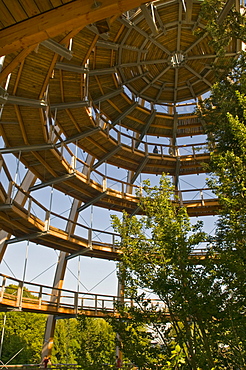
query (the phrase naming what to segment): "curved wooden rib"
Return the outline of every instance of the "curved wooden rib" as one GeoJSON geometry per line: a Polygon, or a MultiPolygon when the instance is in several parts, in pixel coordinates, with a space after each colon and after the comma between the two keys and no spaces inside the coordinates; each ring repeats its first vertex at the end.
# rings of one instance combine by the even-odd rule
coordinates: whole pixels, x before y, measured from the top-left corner
{"type": "Polygon", "coordinates": [[[0,31],[0,55],[5,55],[38,43],[47,39],[52,38],[62,33],[77,30],[77,33],[87,25],[95,22],[101,19],[111,17],[138,6],[145,2],[144,0],[102,0],[98,2],[99,6],[95,6],[94,0],[76,0],[71,3],[65,4],[55,9],[51,9],[42,14],[35,14],[35,17],[31,17],[0,31]]]}
{"type": "MultiPolygon", "coordinates": [[[[25,205],[21,205],[12,198],[13,191],[12,186],[17,187],[19,192],[23,192],[23,190],[11,181],[7,192],[1,184],[0,199],[0,227],[17,238],[8,240],[8,244],[22,240],[30,240],[36,243],[41,244],[54,249],[58,249],[72,255],[82,254],[86,256],[116,260],[120,259],[120,252],[117,248],[116,240],[120,238],[114,233],[91,229],[77,222],[70,221],[73,225],[74,232],[71,235],[67,230],[63,230],[52,225],[52,218],[56,221],[60,219],[60,224],[67,223],[68,219],[49,210],[39,203],[26,192],[24,192],[27,200],[25,205]],[[103,242],[94,239],[90,236],[95,231],[96,233],[100,232],[101,237],[105,240],[110,238],[110,242],[103,242]],[[29,210],[36,209],[38,214],[43,214],[43,219],[38,218],[29,210]],[[78,229],[79,235],[75,234],[78,229]]],[[[138,198],[132,195],[126,195],[122,196],[119,192],[109,189],[107,195],[96,203],[100,206],[108,208],[114,204],[114,210],[121,210],[125,209],[133,213],[137,210],[138,198]]],[[[200,201],[196,200],[188,201],[183,202],[187,209],[190,216],[209,215],[218,213],[218,204],[217,200],[211,199],[201,199],[200,201]]],[[[87,191],[93,189],[91,186],[87,187],[87,191]]],[[[95,191],[97,186],[94,186],[95,191]]]]}

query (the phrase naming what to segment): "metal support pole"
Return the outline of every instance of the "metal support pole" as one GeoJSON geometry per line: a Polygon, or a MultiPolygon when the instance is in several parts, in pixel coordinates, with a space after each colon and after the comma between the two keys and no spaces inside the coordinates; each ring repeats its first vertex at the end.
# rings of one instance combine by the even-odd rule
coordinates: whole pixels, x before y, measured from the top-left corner
{"type": "Polygon", "coordinates": [[[3,324],[1,336],[0,349],[0,358],[1,360],[2,351],[4,336],[5,329],[6,319],[6,314],[4,315],[3,324]]]}
{"type": "Polygon", "coordinates": [[[29,240],[27,241],[26,250],[25,261],[24,265],[23,274],[22,285],[20,294],[19,305],[19,310],[23,309],[22,308],[22,299],[23,295],[24,285],[26,274],[28,258],[29,244],[29,240]]]}
{"type": "Polygon", "coordinates": [[[17,163],[16,171],[14,179],[14,185],[12,191],[11,197],[10,197],[11,199],[10,200],[14,198],[14,191],[15,185],[17,182],[17,178],[19,170],[20,159],[21,155],[21,151],[20,151],[18,156],[17,163]]]}
{"type": "MultiPolygon", "coordinates": [[[[123,303],[124,303],[124,285],[120,279],[122,278],[119,275],[118,280],[118,290],[117,294],[118,298],[118,302],[123,303]]],[[[119,346],[116,346],[116,360],[120,359],[119,360],[122,365],[122,352],[119,346]]],[[[120,336],[118,332],[116,335],[119,342],[121,342],[120,336]]]]}

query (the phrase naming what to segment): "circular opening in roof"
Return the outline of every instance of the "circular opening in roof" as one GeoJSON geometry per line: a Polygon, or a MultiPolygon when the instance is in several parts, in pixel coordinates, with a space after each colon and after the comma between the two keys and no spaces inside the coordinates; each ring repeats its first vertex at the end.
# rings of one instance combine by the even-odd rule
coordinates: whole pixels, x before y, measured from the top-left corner
{"type": "Polygon", "coordinates": [[[182,65],[185,60],[185,55],[180,52],[176,52],[172,54],[170,58],[170,62],[172,67],[175,68],[176,68],[182,65]]]}

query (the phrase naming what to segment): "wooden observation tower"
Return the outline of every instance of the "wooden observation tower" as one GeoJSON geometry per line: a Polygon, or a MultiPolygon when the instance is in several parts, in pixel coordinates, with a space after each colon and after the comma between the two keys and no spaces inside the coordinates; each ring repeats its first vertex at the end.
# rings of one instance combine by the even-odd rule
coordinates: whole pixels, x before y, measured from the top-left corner
{"type": "MultiPolygon", "coordinates": [[[[54,249],[60,253],[53,284],[53,288],[62,288],[68,259],[80,255],[112,260],[118,260],[120,254],[115,245],[117,237],[114,233],[102,232],[100,241],[93,237],[94,228],[80,223],[79,218],[89,207],[116,212],[125,210],[130,214],[139,214],[136,191],[141,185],[142,179],[168,173],[172,178],[182,205],[186,205],[190,216],[216,215],[219,206],[209,190],[185,186],[181,179],[204,173],[204,166],[209,160],[203,123],[194,113],[198,98],[208,92],[215,81],[212,65],[220,61],[212,47],[204,22],[199,15],[201,1],[191,0],[160,0],[149,2],[138,0],[26,0],[6,1],[0,0],[0,133],[1,137],[0,156],[0,255],[2,260],[9,244],[17,244],[24,240],[54,249]],[[36,197],[38,191],[59,192],[61,198],[68,197],[72,200],[69,212],[64,216],[58,212],[52,202],[36,197]],[[16,162],[9,162],[10,155],[16,162]]],[[[54,316],[50,315],[48,320],[45,339],[44,354],[50,354],[54,327],[54,316]]],[[[223,57],[223,63],[228,64],[242,48],[239,40],[232,40],[223,57]]],[[[228,1],[218,20],[222,21],[234,2],[228,1]]]]}

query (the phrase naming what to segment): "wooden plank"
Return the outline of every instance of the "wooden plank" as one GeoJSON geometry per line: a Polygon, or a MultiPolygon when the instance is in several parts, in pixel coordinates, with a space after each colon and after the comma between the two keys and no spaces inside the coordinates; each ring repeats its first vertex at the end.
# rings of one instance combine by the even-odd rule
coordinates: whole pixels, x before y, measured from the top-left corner
{"type": "Polygon", "coordinates": [[[89,0],[85,2],[84,0],[77,0],[60,7],[49,11],[7,28],[0,31],[0,55],[4,55],[27,47],[41,42],[49,38],[52,38],[62,33],[71,31],[77,28],[82,29],[87,25],[96,21],[113,16],[115,14],[123,12],[141,5],[146,0],[101,0],[102,5],[97,8],[96,9],[94,0],[89,0]]]}
{"type": "Polygon", "coordinates": [[[39,14],[40,12],[38,7],[34,1],[26,0],[19,0],[20,3],[25,10],[29,18],[30,17],[35,16],[39,14]]]}
{"type": "Polygon", "coordinates": [[[3,27],[7,27],[16,22],[14,18],[10,12],[5,5],[1,2],[0,3],[0,9],[1,19],[1,23],[5,26],[3,27]]]}
{"type": "Polygon", "coordinates": [[[64,4],[64,1],[60,0],[50,0],[50,4],[51,3],[53,7],[57,7],[60,6],[64,4]]]}
{"type": "Polygon", "coordinates": [[[18,22],[22,21],[28,17],[27,13],[25,12],[23,8],[18,1],[14,1],[4,0],[4,5],[5,3],[6,7],[11,14],[15,21],[18,22]]]}
{"type": "Polygon", "coordinates": [[[8,74],[12,72],[26,57],[28,55],[35,49],[36,45],[31,45],[33,46],[28,47],[20,52],[2,71],[0,74],[0,82],[1,82],[7,78],[8,74]]]}
{"type": "MultiPolygon", "coordinates": [[[[39,12],[43,13],[41,12],[46,12],[50,10],[51,10],[51,4],[50,0],[44,0],[40,1],[41,0],[37,1],[37,5],[39,10],[39,12]]],[[[61,3],[60,5],[62,5],[61,3]]]]}
{"type": "Polygon", "coordinates": [[[63,5],[64,1],[58,0],[50,0],[50,2],[54,8],[59,6],[63,5]]]}

